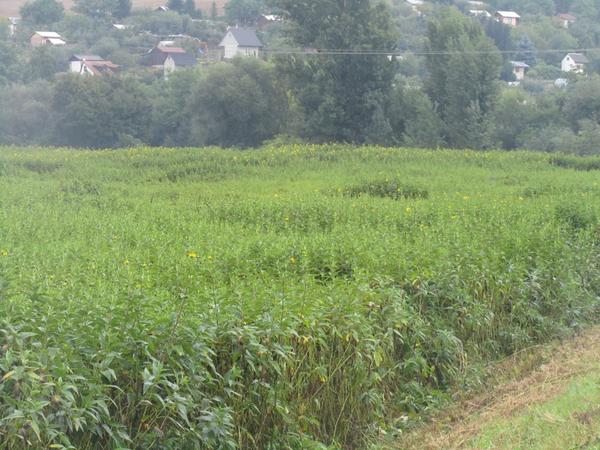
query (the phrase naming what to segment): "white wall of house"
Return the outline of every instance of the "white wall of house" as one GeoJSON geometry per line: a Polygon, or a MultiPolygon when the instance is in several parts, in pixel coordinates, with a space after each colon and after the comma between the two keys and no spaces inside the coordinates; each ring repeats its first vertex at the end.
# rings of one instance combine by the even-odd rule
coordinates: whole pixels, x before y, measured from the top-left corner
{"type": "Polygon", "coordinates": [[[575,72],[580,73],[584,71],[585,69],[585,65],[581,64],[577,64],[571,57],[572,56],[568,55],[562,60],[561,65],[561,70],[564,72],[575,72]]]}
{"type": "Polygon", "coordinates": [[[231,59],[237,56],[251,56],[258,57],[260,53],[260,47],[240,47],[237,41],[232,34],[228,32],[222,41],[221,44],[224,50],[223,59],[231,59]]]}
{"type": "Polygon", "coordinates": [[[83,62],[84,61],[71,61],[70,64],[69,71],[73,73],[81,73],[83,62]]]}
{"type": "Polygon", "coordinates": [[[169,54],[165,60],[165,61],[163,65],[163,73],[166,79],[167,77],[168,79],[169,74],[175,71],[177,67],[176,66],[175,62],[171,56],[169,54]]]}
{"type": "Polygon", "coordinates": [[[514,67],[513,70],[513,72],[517,81],[523,80],[525,77],[525,68],[523,67],[514,67]]]}

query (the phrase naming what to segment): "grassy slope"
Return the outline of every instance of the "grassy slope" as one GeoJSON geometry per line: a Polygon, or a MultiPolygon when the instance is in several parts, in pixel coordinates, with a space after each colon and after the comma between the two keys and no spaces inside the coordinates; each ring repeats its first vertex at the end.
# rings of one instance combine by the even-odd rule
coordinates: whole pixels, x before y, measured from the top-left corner
{"type": "MultiPolygon", "coordinates": [[[[530,374],[501,384],[479,396],[463,401],[436,417],[432,424],[420,429],[395,443],[391,448],[412,449],[504,449],[509,450],[600,449],[600,343],[600,328],[596,328],[565,342],[532,352],[542,361],[541,365],[530,374]]],[[[522,362],[516,359],[510,362],[515,369],[522,362]]],[[[505,371],[509,365],[505,364],[501,371],[505,371]]]]}
{"type": "MultiPolygon", "coordinates": [[[[18,16],[20,7],[28,0],[0,0],[0,17],[18,16]]],[[[132,3],[134,8],[153,8],[167,3],[167,0],[133,0],[132,3]]],[[[206,12],[210,11],[212,0],[196,0],[197,7],[206,12]]],[[[73,0],[63,0],[62,2],[66,8],[71,8],[73,4],[73,0]]],[[[216,4],[221,9],[227,0],[216,0],[216,4]]]]}

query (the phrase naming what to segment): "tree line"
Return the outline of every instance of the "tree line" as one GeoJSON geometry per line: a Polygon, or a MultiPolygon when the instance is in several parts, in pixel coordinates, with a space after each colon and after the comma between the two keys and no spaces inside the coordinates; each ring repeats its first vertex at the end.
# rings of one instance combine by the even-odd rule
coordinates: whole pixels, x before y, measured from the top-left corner
{"type": "Polygon", "coordinates": [[[344,142],[364,144],[467,148],[527,148],[548,151],[569,151],[586,154],[597,152],[594,143],[600,135],[600,77],[573,78],[566,89],[547,89],[525,83],[509,88],[500,80],[505,63],[493,33],[483,24],[462,14],[456,7],[439,7],[426,21],[423,82],[405,76],[407,60],[393,56],[398,50],[398,28],[387,4],[365,0],[322,0],[317,6],[291,0],[272,0],[272,7],[285,16],[285,41],[289,48],[322,49],[300,55],[293,52],[269,56],[268,60],[242,59],[176,72],[166,80],[130,76],[103,78],[62,75],[25,84],[9,84],[0,90],[0,144],[60,145],[95,148],[139,145],[253,147],[274,139],[313,142],[344,142]],[[322,51],[326,49],[353,49],[357,54],[322,51]],[[389,55],[379,53],[389,48],[389,55]]]}

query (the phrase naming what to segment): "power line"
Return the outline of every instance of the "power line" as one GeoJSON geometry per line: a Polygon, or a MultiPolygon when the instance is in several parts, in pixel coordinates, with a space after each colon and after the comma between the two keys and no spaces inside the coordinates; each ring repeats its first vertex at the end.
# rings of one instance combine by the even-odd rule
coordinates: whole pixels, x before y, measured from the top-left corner
{"type": "Polygon", "coordinates": [[[575,53],[582,53],[594,51],[600,51],[600,47],[592,47],[594,48],[570,49],[554,49],[532,50],[483,50],[479,51],[475,50],[471,51],[419,51],[373,50],[335,49],[264,49],[263,51],[268,54],[279,55],[303,55],[316,56],[320,55],[327,56],[335,55],[368,56],[439,56],[468,55],[504,54],[508,55],[517,53],[532,54],[552,54],[575,53]]]}

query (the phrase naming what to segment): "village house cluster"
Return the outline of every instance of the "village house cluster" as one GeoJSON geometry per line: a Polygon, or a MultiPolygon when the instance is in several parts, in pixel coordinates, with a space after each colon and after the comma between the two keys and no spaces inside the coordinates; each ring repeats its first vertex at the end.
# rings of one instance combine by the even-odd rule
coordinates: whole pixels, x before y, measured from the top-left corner
{"type": "MultiPolygon", "coordinates": [[[[150,69],[167,77],[173,72],[179,69],[192,67],[202,62],[225,60],[230,60],[237,56],[260,58],[264,47],[257,34],[255,29],[236,27],[229,27],[216,48],[209,48],[208,43],[186,35],[169,36],[167,40],[161,40],[156,45],[141,56],[142,64],[150,69]],[[194,51],[186,50],[177,44],[178,40],[191,39],[196,47],[194,51]]],[[[120,66],[95,54],[73,54],[68,62],[68,72],[88,76],[113,75],[119,72],[120,66]]],[[[34,31],[30,38],[30,46],[35,47],[48,46],[69,48],[72,43],[55,31],[49,30],[34,31]]],[[[257,28],[262,29],[270,25],[282,21],[281,17],[274,15],[261,15],[257,28]]],[[[9,34],[14,36],[21,22],[19,17],[9,17],[9,34]]],[[[112,28],[122,31],[128,29],[127,25],[115,23],[112,28]]],[[[154,12],[164,12],[170,9],[166,6],[158,6],[154,12]]]]}
{"type": "MultiPolygon", "coordinates": [[[[519,26],[521,22],[521,16],[517,12],[501,10],[497,11],[493,14],[488,11],[486,2],[477,0],[467,0],[468,8],[468,14],[475,18],[493,19],[507,26],[515,28],[519,26]]],[[[583,53],[575,53],[571,52],[566,54],[561,62],[561,71],[569,73],[584,74],[590,61],[583,53]]],[[[531,67],[524,61],[510,61],[516,84],[525,79],[527,72],[531,67]]],[[[575,16],[569,13],[560,13],[555,18],[558,23],[567,29],[573,25],[577,20],[575,16]]],[[[426,5],[426,0],[405,0],[408,5],[415,11],[421,14],[423,9],[426,5]]]]}
{"type": "MultiPolygon", "coordinates": [[[[179,69],[192,67],[203,61],[230,60],[238,56],[259,58],[263,52],[264,46],[257,34],[255,29],[236,27],[229,27],[217,47],[212,49],[207,44],[196,39],[199,49],[194,55],[177,44],[177,38],[189,38],[189,36],[169,36],[169,39],[160,41],[142,57],[143,64],[166,77],[171,73],[179,69]]],[[[113,75],[119,71],[119,65],[95,55],[75,54],[69,60],[69,72],[84,75],[113,75]]],[[[509,27],[519,27],[522,17],[515,11],[496,11],[492,14],[487,9],[486,3],[478,0],[469,0],[467,13],[476,18],[493,19],[509,27]]],[[[31,47],[48,46],[68,46],[69,42],[56,31],[35,31],[30,40],[31,47]]],[[[561,63],[561,71],[570,73],[581,74],[586,73],[586,68],[590,61],[584,54],[571,52],[565,55],[561,63]]],[[[510,61],[516,84],[525,79],[527,72],[531,67],[524,61],[510,61]]],[[[282,17],[271,14],[265,14],[260,17],[257,24],[257,29],[263,29],[272,24],[283,21],[282,17]]],[[[565,28],[570,28],[578,19],[568,12],[556,15],[556,20],[565,28]]],[[[425,0],[404,0],[417,13],[421,15],[427,4],[425,0]]],[[[9,17],[9,34],[14,35],[21,22],[19,17],[9,17]]],[[[115,23],[113,27],[117,30],[127,30],[127,25],[115,23]]],[[[169,11],[168,6],[157,6],[155,13],[169,11]]],[[[317,51],[313,49],[305,49],[306,52],[317,51]]]]}

